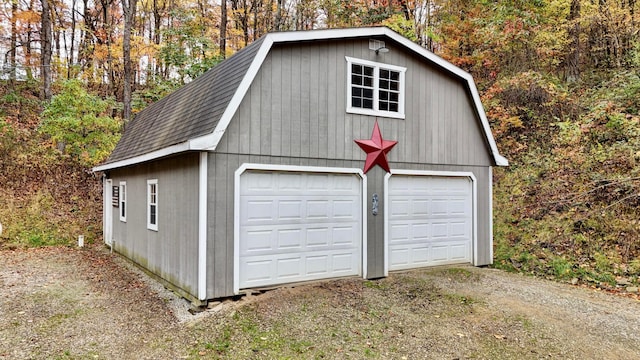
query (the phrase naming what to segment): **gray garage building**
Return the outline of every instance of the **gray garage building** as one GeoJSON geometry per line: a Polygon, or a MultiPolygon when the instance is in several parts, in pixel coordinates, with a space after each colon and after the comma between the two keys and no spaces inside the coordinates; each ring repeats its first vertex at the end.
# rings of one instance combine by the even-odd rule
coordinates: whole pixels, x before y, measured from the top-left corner
{"type": "Polygon", "coordinates": [[[253,43],[187,85],[146,108],[129,123],[118,145],[105,163],[93,169],[104,173],[104,241],[119,253],[143,267],[195,303],[230,296],[251,288],[347,276],[374,278],[387,276],[390,271],[445,264],[467,263],[480,266],[492,263],[492,166],[507,166],[507,160],[499,154],[472,76],[385,27],[366,28],[270,33],[253,43]],[[353,140],[376,140],[378,124],[382,142],[398,141],[390,151],[363,150],[353,140]],[[390,173],[376,165],[366,172],[362,171],[368,157],[378,162],[388,158],[390,173]]]}

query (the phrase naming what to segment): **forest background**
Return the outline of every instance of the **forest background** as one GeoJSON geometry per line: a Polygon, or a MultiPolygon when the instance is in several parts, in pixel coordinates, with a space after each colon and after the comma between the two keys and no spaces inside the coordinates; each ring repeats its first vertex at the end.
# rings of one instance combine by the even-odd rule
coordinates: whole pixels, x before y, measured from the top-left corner
{"type": "Polygon", "coordinates": [[[614,290],[627,289],[640,277],[640,123],[640,40],[638,36],[638,3],[634,0],[350,0],[0,0],[0,220],[5,230],[0,236],[0,249],[73,244],[80,233],[91,243],[101,238],[101,182],[89,169],[105,159],[117,141],[125,123],[148,104],[163,97],[269,31],[385,25],[474,75],[500,151],[510,160],[510,167],[494,169],[495,267],[614,290]]]}

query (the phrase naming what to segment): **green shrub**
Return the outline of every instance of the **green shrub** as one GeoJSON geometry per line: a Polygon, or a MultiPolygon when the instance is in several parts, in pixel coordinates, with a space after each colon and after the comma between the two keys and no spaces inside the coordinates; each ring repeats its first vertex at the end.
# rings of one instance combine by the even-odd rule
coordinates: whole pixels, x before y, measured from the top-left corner
{"type": "Polygon", "coordinates": [[[115,146],[120,137],[122,120],[110,116],[116,106],[113,101],[101,99],[86,92],[81,82],[76,80],[70,80],[63,83],[61,92],[53,97],[51,102],[45,108],[42,115],[43,120],[40,126],[40,131],[48,136],[54,141],[56,146],[84,166],[91,167],[106,159],[115,146]]]}

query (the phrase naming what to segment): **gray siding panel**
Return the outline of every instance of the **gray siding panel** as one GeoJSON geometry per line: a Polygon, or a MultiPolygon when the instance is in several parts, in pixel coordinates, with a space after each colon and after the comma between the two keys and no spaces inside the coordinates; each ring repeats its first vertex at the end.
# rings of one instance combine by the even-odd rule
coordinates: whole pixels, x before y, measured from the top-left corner
{"type": "Polygon", "coordinates": [[[368,39],[300,44],[295,47],[276,45],[271,51],[241,104],[239,110],[218,147],[218,151],[245,154],[336,159],[363,160],[365,156],[352,140],[370,137],[375,117],[346,113],[346,81],[347,65],[344,55],[406,67],[405,106],[406,119],[378,118],[384,138],[398,141],[398,145],[389,154],[390,162],[398,162],[487,166],[492,165],[492,159],[470,97],[463,82],[389,43],[390,53],[377,55],[368,49],[368,39]],[[251,131],[255,118],[259,117],[260,131],[251,131]],[[260,142],[261,147],[236,144],[248,140],[248,144],[260,142]],[[253,100],[253,96],[260,96],[260,100],[253,100]]]}
{"type": "Polygon", "coordinates": [[[114,185],[119,185],[119,181],[127,181],[127,222],[121,222],[118,216],[114,216],[113,225],[114,250],[122,254],[178,288],[195,297],[197,296],[198,223],[198,179],[199,167],[197,154],[190,154],[112,171],[111,176],[114,185]],[[158,231],[147,230],[147,183],[149,179],[158,179],[158,231]]]}
{"type": "MultiPolygon", "coordinates": [[[[234,223],[234,191],[235,171],[244,163],[274,164],[308,166],[354,168],[361,168],[364,162],[357,160],[317,159],[210,153],[209,158],[209,194],[216,193],[209,196],[209,222],[216,225],[209,227],[209,266],[207,292],[208,298],[217,298],[233,295],[234,223]],[[210,171],[215,168],[215,175],[210,171]]],[[[384,246],[384,205],[383,200],[385,171],[376,166],[366,175],[367,179],[367,259],[368,266],[367,274],[370,279],[384,276],[384,258],[386,254],[384,246]],[[381,199],[378,216],[371,215],[371,197],[375,192],[381,199]]],[[[408,170],[472,172],[477,179],[477,223],[478,265],[485,265],[491,263],[490,248],[491,235],[489,225],[489,168],[480,166],[467,166],[435,165],[408,163],[398,163],[394,168],[408,170]]]]}
{"type": "MultiPolygon", "coordinates": [[[[473,172],[478,182],[478,264],[490,264],[489,171],[492,160],[470,97],[461,81],[388,42],[389,53],[377,55],[368,49],[368,39],[355,40],[298,44],[294,47],[276,45],[268,56],[217,149],[209,158],[209,169],[215,168],[215,175],[210,173],[210,201],[210,222],[209,243],[213,252],[209,257],[214,264],[208,275],[208,297],[231,296],[233,291],[234,197],[234,172],[244,162],[270,164],[362,168],[366,155],[352,140],[370,138],[375,117],[346,113],[346,56],[406,67],[405,104],[406,119],[378,118],[384,138],[399,141],[389,155],[391,169],[458,171],[473,172]],[[238,141],[247,141],[253,145],[233,144],[238,141]]],[[[368,277],[373,278],[384,276],[384,217],[382,213],[375,217],[371,215],[371,202],[367,201],[367,245],[368,277]]],[[[376,166],[367,175],[368,182],[367,199],[375,193],[382,199],[385,172],[376,166]]]]}

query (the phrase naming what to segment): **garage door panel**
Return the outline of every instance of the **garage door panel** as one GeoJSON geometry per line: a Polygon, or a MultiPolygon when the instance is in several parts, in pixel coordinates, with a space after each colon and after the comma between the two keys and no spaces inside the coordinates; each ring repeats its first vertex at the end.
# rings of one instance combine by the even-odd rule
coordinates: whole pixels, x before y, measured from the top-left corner
{"type": "Polygon", "coordinates": [[[303,213],[302,208],[303,202],[299,200],[285,200],[277,202],[278,213],[277,211],[278,221],[287,220],[300,220],[303,213]]]}
{"type": "Polygon", "coordinates": [[[311,219],[316,220],[323,219],[328,220],[330,217],[330,200],[308,200],[306,203],[307,215],[307,219],[311,219]]]}
{"type": "Polygon", "coordinates": [[[356,209],[361,208],[358,199],[353,198],[355,199],[337,200],[332,201],[332,211],[333,209],[332,217],[335,219],[349,219],[353,220],[357,214],[356,209]]]}
{"type": "Polygon", "coordinates": [[[296,250],[301,249],[303,245],[302,241],[304,240],[301,229],[285,229],[277,231],[277,250],[289,250],[291,249],[296,250]]]}
{"type": "Polygon", "coordinates": [[[470,224],[466,221],[462,221],[464,222],[451,222],[449,225],[449,233],[450,237],[454,238],[458,237],[465,238],[469,238],[471,234],[469,233],[470,229],[470,224]]]}
{"type": "Polygon", "coordinates": [[[269,221],[273,220],[273,216],[276,212],[274,210],[275,203],[271,200],[247,200],[247,203],[245,207],[247,210],[245,214],[245,222],[258,222],[269,221]]]}
{"type": "Polygon", "coordinates": [[[396,218],[400,217],[407,216],[409,215],[410,201],[406,199],[392,199],[394,200],[390,200],[391,205],[390,218],[396,218]]]}
{"type": "Polygon", "coordinates": [[[473,206],[471,181],[465,177],[454,177],[394,175],[389,178],[388,192],[389,211],[388,222],[388,253],[390,270],[396,270],[442,264],[471,262],[472,240],[472,222],[473,206]]]}
{"type": "Polygon", "coordinates": [[[321,199],[316,196],[307,196],[303,199],[296,199],[290,196],[272,200],[255,200],[255,197],[249,196],[241,196],[240,200],[242,209],[247,209],[240,214],[240,226],[273,225],[290,223],[295,224],[314,222],[320,223],[333,222],[359,222],[361,217],[360,211],[362,203],[359,197],[327,199],[321,199]]]}
{"type": "Polygon", "coordinates": [[[243,270],[240,274],[240,282],[246,288],[251,287],[275,285],[285,283],[314,280],[332,277],[347,276],[353,275],[359,271],[357,264],[360,254],[352,251],[337,252],[329,250],[312,255],[296,254],[275,254],[242,259],[240,265],[243,270]]]}
{"type": "Polygon", "coordinates": [[[408,224],[392,224],[390,229],[391,238],[390,239],[391,243],[394,243],[409,239],[409,235],[410,225],[408,224]]]}
{"type": "Polygon", "coordinates": [[[321,228],[317,228],[307,228],[306,231],[307,247],[311,248],[315,247],[328,246],[330,243],[330,229],[325,227],[321,228]]]}
{"type": "Polygon", "coordinates": [[[288,173],[249,171],[241,175],[240,204],[240,255],[240,288],[244,288],[318,279],[338,276],[357,275],[361,273],[362,253],[362,186],[360,178],[355,175],[302,173],[292,172],[288,173]],[[261,179],[268,179],[270,188],[258,185],[261,179]],[[251,209],[255,203],[262,205],[260,209],[251,209]],[[241,187],[245,184],[252,185],[248,190],[241,187]]]}

